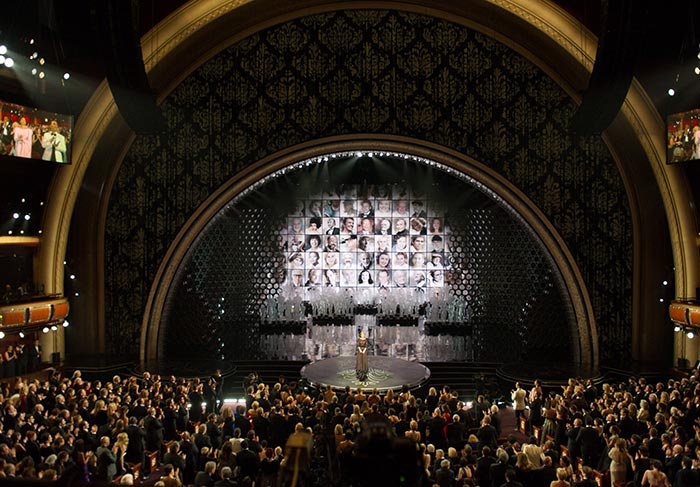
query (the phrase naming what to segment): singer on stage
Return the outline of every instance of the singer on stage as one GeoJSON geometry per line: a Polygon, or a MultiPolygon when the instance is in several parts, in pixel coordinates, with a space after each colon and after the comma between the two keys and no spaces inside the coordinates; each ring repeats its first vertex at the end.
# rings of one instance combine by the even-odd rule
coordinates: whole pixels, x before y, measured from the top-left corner
{"type": "Polygon", "coordinates": [[[356,375],[358,380],[363,381],[367,380],[368,370],[368,356],[367,352],[368,348],[368,341],[365,336],[364,331],[361,331],[357,344],[356,367],[356,375]]]}
{"type": "Polygon", "coordinates": [[[66,162],[66,141],[65,136],[60,133],[57,121],[56,120],[52,120],[48,131],[43,135],[41,143],[44,150],[42,157],[43,160],[47,160],[59,162],[66,162]]]}

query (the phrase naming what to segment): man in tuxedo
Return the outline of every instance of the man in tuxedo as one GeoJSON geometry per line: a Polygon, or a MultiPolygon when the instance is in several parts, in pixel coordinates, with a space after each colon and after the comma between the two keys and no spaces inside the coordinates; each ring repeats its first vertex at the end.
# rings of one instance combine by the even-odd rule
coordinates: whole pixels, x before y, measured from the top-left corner
{"type": "Polygon", "coordinates": [[[39,339],[35,339],[34,344],[30,347],[28,347],[27,353],[28,367],[28,371],[32,372],[38,370],[41,364],[41,357],[42,351],[41,346],[39,343],[39,339]]]}
{"type": "Polygon", "coordinates": [[[43,135],[41,143],[44,150],[41,159],[46,160],[60,162],[67,162],[66,157],[66,138],[61,134],[56,120],[52,120],[48,131],[43,135]]]}

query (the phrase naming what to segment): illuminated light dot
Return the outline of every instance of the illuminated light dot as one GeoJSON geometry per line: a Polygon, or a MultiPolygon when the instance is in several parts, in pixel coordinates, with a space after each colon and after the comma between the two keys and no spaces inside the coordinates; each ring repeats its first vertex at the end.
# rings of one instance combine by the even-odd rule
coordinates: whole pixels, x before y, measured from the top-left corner
{"type": "Polygon", "coordinates": [[[0,45],[0,54],[2,55],[6,54],[8,50],[6,46],[4,45],[0,45]]]}
{"type": "Polygon", "coordinates": [[[70,75],[67,71],[63,76],[64,80],[68,80],[70,77],[70,75]]]}
{"type": "Polygon", "coordinates": [[[12,59],[13,58],[7,57],[4,62],[4,65],[9,68],[13,67],[14,65],[14,60],[12,59]]]}
{"type": "Polygon", "coordinates": [[[48,327],[44,327],[42,330],[43,333],[48,333],[49,329],[48,327]]]}
{"type": "Polygon", "coordinates": [[[45,77],[45,73],[43,72],[44,71],[40,72],[38,76],[39,76],[40,79],[43,79],[45,77]]]}
{"type": "Polygon", "coordinates": [[[31,74],[34,76],[36,76],[38,72],[39,71],[35,68],[34,67],[31,71],[31,74]]]}
{"type": "Polygon", "coordinates": [[[672,88],[671,87],[668,91],[668,95],[670,96],[674,96],[675,94],[675,90],[672,88]]]}
{"type": "Polygon", "coordinates": [[[18,219],[20,215],[18,214],[20,213],[15,212],[14,214],[13,212],[13,217],[14,219],[18,219]]]}

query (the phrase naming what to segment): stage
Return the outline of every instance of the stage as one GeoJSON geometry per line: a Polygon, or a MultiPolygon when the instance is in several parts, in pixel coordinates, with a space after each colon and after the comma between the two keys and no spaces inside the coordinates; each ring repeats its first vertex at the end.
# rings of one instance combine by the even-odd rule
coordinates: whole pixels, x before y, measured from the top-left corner
{"type": "Polygon", "coordinates": [[[331,385],[335,389],[343,389],[348,386],[354,389],[360,387],[367,389],[375,388],[379,391],[384,392],[390,389],[398,391],[405,384],[411,389],[418,387],[427,381],[430,376],[430,370],[422,364],[392,357],[374,356],[369,356],[369,373],[366,381],[358,380],[355,373],[355,366],[356,360],[355,356],[343,356],[316,361],[305,366],[301,370],[301,376],[315,386],[331,385]]]}

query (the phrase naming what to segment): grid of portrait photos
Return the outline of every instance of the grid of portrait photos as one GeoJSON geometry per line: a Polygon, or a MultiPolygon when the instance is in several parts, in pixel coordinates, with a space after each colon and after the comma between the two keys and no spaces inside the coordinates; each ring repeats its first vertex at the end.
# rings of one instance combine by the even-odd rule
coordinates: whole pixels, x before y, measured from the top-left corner
{"type": "Polygon", "coordinates": [[[315,286],[357,288],[443,287],[445,283],[445,271],[450,268],[450,253],[448,247],[449,230],[445,225],[445,211],[443,203],[401,184],[385,185],[345,185],[308,196],[295,202],[294,209],[287,217],[279,239],[286,260],[287,282],[291,287],[311,287],[315,286]]]}

